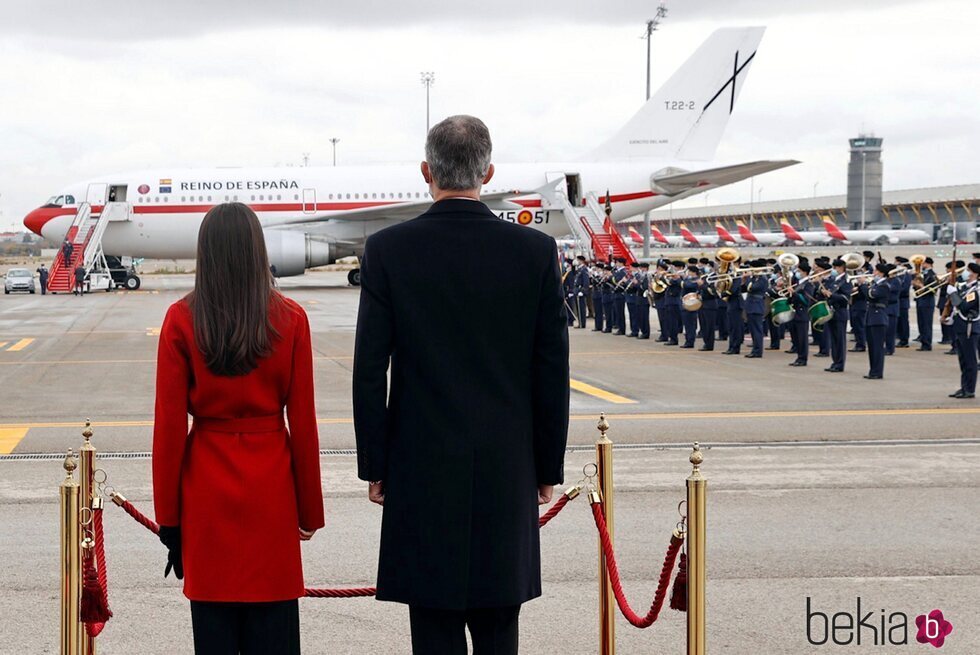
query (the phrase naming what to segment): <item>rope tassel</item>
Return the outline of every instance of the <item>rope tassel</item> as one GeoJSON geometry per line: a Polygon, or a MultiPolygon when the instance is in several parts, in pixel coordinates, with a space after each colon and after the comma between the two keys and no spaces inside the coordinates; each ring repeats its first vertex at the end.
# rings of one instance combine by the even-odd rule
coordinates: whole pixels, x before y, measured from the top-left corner
{"type": "Polygon", "coordinates": [[[673,584],[670,602],[670,608],[672,609],[686,612],[687,608],[687,558],[686,553],[681,553],[679,558],[678,571],[673,584]]]}
{"type": "Polygon", "coordinates": [[[83,545],[84,552],[83,577],[83,585],[79,619],[84,623],[105,623],[112,615],[105,601],[105,595],[99,581],[94,562],[94,544],[87,538],[83,545]]]}

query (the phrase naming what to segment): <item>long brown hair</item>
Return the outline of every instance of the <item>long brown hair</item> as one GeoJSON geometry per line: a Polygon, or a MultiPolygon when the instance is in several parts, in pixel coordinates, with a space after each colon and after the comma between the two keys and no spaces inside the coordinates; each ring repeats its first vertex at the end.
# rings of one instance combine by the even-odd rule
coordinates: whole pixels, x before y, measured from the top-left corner
{"type": "Polygon", "coordinates": [[[272,342],[278,335],[273,327],[270,312],[279,310],[282,298],[274,289],[262,228],[256,215],[247,205],[235,202],[215,205],[205,216],[199,230],[195,282],[195,289],[186,297],[193,319],[195,341],[209,370],[216,375],[229,376],[244,375],[257,367],[258,359],[271,353],[272,342]]]}

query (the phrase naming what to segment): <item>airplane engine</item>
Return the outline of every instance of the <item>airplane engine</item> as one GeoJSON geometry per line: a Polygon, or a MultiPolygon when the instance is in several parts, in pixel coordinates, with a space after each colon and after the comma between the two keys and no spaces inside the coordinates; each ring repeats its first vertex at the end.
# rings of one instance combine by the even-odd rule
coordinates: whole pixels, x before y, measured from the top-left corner
{"type": "Polygon", "coordinates": [[[281,230],[263,230],[270,264],[275,267],[276,277],[283,277],[301,275],[309,268],[333,263],[337,259],[335,248],[330,242],[314,239],[309,235],[301,232],[281,230]]]}

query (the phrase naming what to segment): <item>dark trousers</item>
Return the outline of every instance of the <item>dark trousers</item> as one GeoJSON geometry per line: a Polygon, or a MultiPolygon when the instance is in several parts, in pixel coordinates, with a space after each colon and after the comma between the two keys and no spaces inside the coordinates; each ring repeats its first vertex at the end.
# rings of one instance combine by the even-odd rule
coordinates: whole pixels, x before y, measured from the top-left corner
{"type": "Polygon", "coordinates": [[[790,324],[792,330],[795,335],[795,342],[797,361],[808,362],[809,346],[809,321],[805,312],[803,320],[794,319],[790,324]]]}
{"type": "Polygon", "coordinates": [[[824,325],[824,329],[829,333],[830,341],[830,353],[832,357],[832,367],[844,371],[847,348],[847,320],[832,320],[824,325]]]}
{"type": "Polygon", "coordinates": [[[885,350],[886,354],[893,354],[895,350],[897,331],[898,319],[898,315],[888,315],[888,324],[886,328],[885,339],[885,350]]]}
{"type": "Polygon", "coordinates": [[[593,295],[592,300],[593,304],[594,324],[594,331],[602,331],[604,327],[604,305],[601,300],[601,296],[593,295]]]}
{"type": "Polygon", "coordinates": [[[860,349],[866,348],[866,322],[867,310],[858,308],[851,311],[851,324],[854,335],[855,344],[855,348],[860,349]]]}
{"type": "Polygon", "coordinates": [[[720,340],[724,340],[728,339],[730,330],[729,322],[729,318],[727,310],[727,304],[720,304],[717,316],[717,323],[718,337],[720,340]]]}
{"type": "Polygon", "coordinates": [[[980,324],[974,324],[972,331],[967,324],[958,320],[954,328],[954,333],[957,344],[957,353],[961,374],[961,383],[960,388],[967,393],[975,393],[978,371],[978,340],[980,340],[980,324]]]}
{"type": "Polygon", "coordinates": [[[896,331],[898,342],[907,346],[910,336],[909,307],[900,307],[896,331]]]}
{"type": "Polygon", "coordinates": [[[47,279],[44,279],[40,280],[40,287],[41,293],[42,295],[46,295],[47,282],[47,279]]]}
{"type": "Polygon", "coordinates": [[[685,340],[684,345],[693,347],[696,338],[697,328],[697,317],[698,313],[694,311],[688,311],[681,309],[681,317],[684,330],[685,340]]]}
{"type": "Polygon", "coordinates": [[[741,309],[728,312],[728,327],[729,331],[728,342],[728,347],[730,351],[739,352],[744,338],[745,327],[742,318],[741,309]]]}
{"type": "Polygon", "coordinates": [[[603,309],[604,321],[603,332],[611,333],[616,320],[615,311],[615,304],[612,296],[610,295],[608,299],[604,295],[602,305],[603,309]]]}
{"type": "Polygon", "coordinates": [[[640,338],[649,338],[651,333],[650,312],[650,305],[646,298],[640,297],[637,304],[640,338]]]}
{"type": "Polygon", "coordinates": [[[680,317],[679,313],[680,309],[675,305],[665,306],[663,311],[664,315],[666,336],[669,343],[678,343],[678,335],[680,328],[680,317]]]}
{"type": "Polygon", "coordinates": [[[762,356],[763,352],[764,328],[764,316],[761,314],[748,314],[748,325],[752,343],[751,354],[762,356]]]}
{"type": "Polygon", "coordinates": [[[576,295],[577,300],[575,306],[577,311],[578,325],[579,328],[585,328],[587,325],[587,304],[585,295],[576,295]]]}
{"type": "Polygon", "coordinates": [[[768,322],[768,330],[770,338],[770,346],[774,349],[780,348],[781,339],[784,337],[785,331],[785,326],[782,324],[778,324],[771,320],[771,314],[768,322]]]}
{"type": "Polygon", "coordinates": [[[191,601],[191,609],[195,655],[300,655],[300,643],[298,600],[261,603],[234,603],[191,601]]]}
{"type": "Polygon", "coordinates": [[[916,310],[917,326],[921,347],[925,349],[931,349],[933,341],[933,323],[935,307],[934,303],[924,303],[920,305],[917,303],[916,310]]]}
{"type": "Polygon", "coordinates": [[[617,334],[625,334],[626,328],[626,321],[625,311],[626,303],[625,294],[614,294],[614,303],[615,313],[614,328],[617,334]]]}
{"type": "Polygon", "coordinates": [[[626,297],[626,306],[629,318],[628,325],[629,326],[628,333],[631,336],[636,337],[639,333],[639,311],[637,297],[631,294],[626,297]]]}
{"type": "Polygon", "coordinates": [[[874,376],[883,376],[885,349],[885,345],[887,326],[882,325],[866,326],[867,350],[870,364],[869,375],[874,376]]]}
{"type": "Polygon", "coordinates": [[[659,331],[658,340],[663,341],[668,340],[665,322],[665,309],[663,306],[655,307],[658,320],[659,331]]]}
{"type": "Polygon", "coordinates": [[[410,615],[412,649],[413,655],[467,655],[467,644],[465,629],[469,629],[473,645],[473,655],[517,655],[519,639],[519,619],[520,605],[511,607],[476,609],[463,611],[430,609],[410,606],[410,615]]]}
{"type": "Polygon", "coordinates": [[[704,347],[709,350],[714,348],[716,323],[718,314],[718,310],[713,308],[703,308],[700,313],[701,327],[701,336],[704,343],[704,347]]]}
{"type": "Polygon", "coordinates": [[[818,347],[818,352],[822,354],[830,354],[831,344],[831,332],[829,328],[829,322],[822,325],[820,330],[814,329],[815,337],[818,347]]]}
{"type": "Polygon", "coordinates": [[[952,326],[941,323],[941,342],[947,344],[952,343],[953,339],[952,334],[952,326]]]}

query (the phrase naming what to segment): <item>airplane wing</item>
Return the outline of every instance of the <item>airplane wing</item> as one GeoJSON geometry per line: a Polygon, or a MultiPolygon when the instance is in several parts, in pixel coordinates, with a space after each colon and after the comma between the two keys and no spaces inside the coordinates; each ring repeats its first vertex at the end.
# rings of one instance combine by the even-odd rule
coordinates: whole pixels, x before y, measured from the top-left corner
{"type": "MultiPolygon", "coordinates": [[[[417,216],[429,208],[432,203],[431,197],[426,199],[401,202],[392,202],[360,208],[342,211],[318,212],[284,219],[266,223],[267,227],[274,227],[316,223],[327,221],[367,221],[379,219],[397,219],[408,220],[417,216]]],[[[521,191],[513,190],[507,191],[481,194],[481,200],[485,203],[497,203],[506,202],[508,198],[513,198],[536,193],[537,191],[521,191]]],[[[512,208],[519,209],[520,205],[514,204],[512,208]]]]}
{"type": "Polygon", "coordinates": [[[702,186],[722,186],[743,180],[758,175],[800,163],[796,160],[765,160],[689,172],[676,172],[675,168],[667,174],[653,177],[653,184],[665,193],[673,195],[694,188],[702,186]]]}

